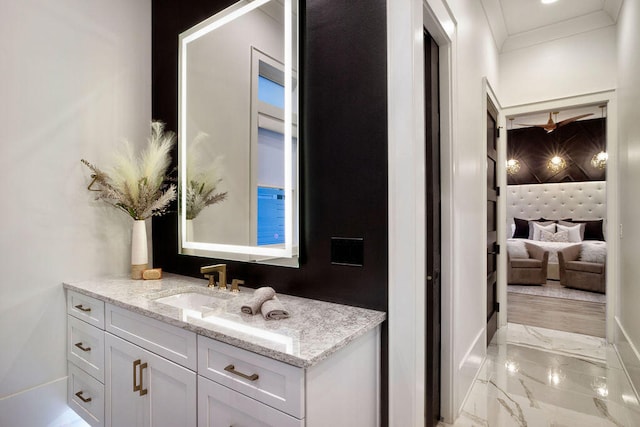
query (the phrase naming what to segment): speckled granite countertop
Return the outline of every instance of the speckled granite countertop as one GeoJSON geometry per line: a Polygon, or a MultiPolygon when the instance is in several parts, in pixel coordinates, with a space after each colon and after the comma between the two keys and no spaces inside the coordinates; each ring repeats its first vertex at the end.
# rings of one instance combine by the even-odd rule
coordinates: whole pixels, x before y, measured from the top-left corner
{"type": "Polygon", "coordinates": [[[253,295],[253,289],[241,287],[240,294],[208,289],[206,280],[165,273],[160,280],[132,280],[125,277],[108,277],[82,281],[65,282],[63,287],[77,292],[199,334],[302,368],[313,366],[383,322],[387,315],[383,312],[279,294],[278,297],[290,314],[290,318],[281,320],[265,320],[262,315],[249,315],[241,312],[241,306],[253,295]],[[204,312],[178,308],[155,301],[159,298],[184,292],[192,292],[221,296],[212,307],[204,312]]]}

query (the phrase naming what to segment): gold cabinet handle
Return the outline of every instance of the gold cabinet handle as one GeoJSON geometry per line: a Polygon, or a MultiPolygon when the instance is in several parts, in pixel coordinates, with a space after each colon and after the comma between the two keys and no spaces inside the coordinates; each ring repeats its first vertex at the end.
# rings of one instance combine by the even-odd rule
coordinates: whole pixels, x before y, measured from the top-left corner
{"type": "Polygon", "coordinates": [[[133,392],[139,392],[139,395],[142,396],[146,395],[148,392],[148,390],[142,388],[143,382],[143,369],[148,367],[148,363],[141,363],[141,359],[136,359],[138,360],[133,361],[133,392]],[[139,366],[139,384],[138,381],[138,376],[136,370],[139,366]]]}
{"type": "Polygon", "coordinates": [[[140,382],[139,387],[140,385],[140,393],[139,391],[140,396],[143,396],[147,394],[148,392],[148,390],[144,388],[142,388],[143,386],[144,381],[143,380],[143,370],[147,368],[148,366],[148,364],[146,362],[142,364],[141,363],[139,373],[140,371],[140,382]]]}
{"type": "Polygon", "coordinates": [[[84,352],[88,352],[92,349],[89,347],[85,348],[84,346],[83,348],[82,342],[79,342],[74,344],[74,346],[75,346],[84,352]]]}
{"type": "Polygon", "coordinates": [[[250,381],[255,381],[259,379],[259,375],[257,374],[248,375],[235,370],[235,367],[232,363],[224,368],[224,370],[233,374],[241,377],[246,379],[250,381]]]}
{"type": "Polygon", "coordinates": [[[136,359],[138,360],[133,361],[133,390],[134,392],[142,390],[141,389],[141,385],[137,385],[137,371],[136,373],[137,368],[141,363],[141,359],[136,359]]]}
{"type": "Polygon", "coordinates": [[[86,403],[93,401],[91,397],[85,398],[82,396],[83,392],[84,391],[80,391],[74,394],[81,400],[86,403]]]}
{"type": "Polygon", "coordinates": [[[81,304],[74,306],[76,308],[81,311],[86,312],[90,312],[91,310],[91,308],[86,308],[81,304]]]}

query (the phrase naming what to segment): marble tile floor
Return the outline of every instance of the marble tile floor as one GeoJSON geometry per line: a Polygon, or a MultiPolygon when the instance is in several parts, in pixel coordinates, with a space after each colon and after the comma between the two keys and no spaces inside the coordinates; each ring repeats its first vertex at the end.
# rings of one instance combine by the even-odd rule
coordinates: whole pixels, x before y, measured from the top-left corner
{"type": "MultiPolygon", "coordinates": [[[[594,427],[598,426],[631,427],[640,426],[640,404],[624,372],[614,349],[601,338],[516,324],[509,324],[497,332],[488,349],[488,355],[466,400],[461,415],[452,426],[457,427],[536,427],[540,426],[559,427],[594,427]]],[[[452,425],[440,423],[443,427],[452,425]]]]}

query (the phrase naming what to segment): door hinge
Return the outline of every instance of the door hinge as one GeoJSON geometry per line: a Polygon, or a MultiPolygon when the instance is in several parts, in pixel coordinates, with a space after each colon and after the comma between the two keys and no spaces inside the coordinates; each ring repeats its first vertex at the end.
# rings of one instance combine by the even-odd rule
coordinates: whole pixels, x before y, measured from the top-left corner
{"type": "Polygon", "coordinates": [[[494,307],[496,312],[500,312],[500,304],[499,302],[495,302],[495,307],[494,307]]]}
{"type": "Polygon", "coordinates": [[[496,128],[497,132],[497,138],[500,138],[501,136],[501,127],[498,127],[496,128]]]}
{"type": "Polygon", "coordinates": [[[500,246],[499,244],[495,244],[495,252],[496,254],[500,254],[500,246]]]}
{"type": "Polygon", "coordinates": [[[496,196],[499,197],[500,195],[500,186],[496,187],[496,196]]]}

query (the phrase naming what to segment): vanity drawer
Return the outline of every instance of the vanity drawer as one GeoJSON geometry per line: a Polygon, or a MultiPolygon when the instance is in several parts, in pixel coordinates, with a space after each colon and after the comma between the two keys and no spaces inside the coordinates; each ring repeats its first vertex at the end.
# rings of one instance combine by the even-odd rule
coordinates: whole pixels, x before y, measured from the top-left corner
{"type": "Polygon", "coordinates": [[[250,427],[304,427],[304,422],[244,395],[198,375],[198,427],[225,427],[238,425],[250,427]]]}
{"type": "Polygon", "coordinates": [[[198,336],[198,374],[280,410],[297,418],[304,418],[304,369],[296,367],[202,336],[198,336]]]}
{"type": "Polygon", "coordinates": [[[102,383],[104,382],[104,331],[88,324],[71,316],[67,316],[67,358],[77,366],[85,371],[102,383]]]}
{"type": "Polygon", "coordinates": [[[91,426],[104,426],[104,385],[71,363],[68,363],[68,405],[91,426]]]}
{"type": "Polygon", "coordinates": [[[106,304],[106,330],[117,336],[144,348],[193,371],[197,369],[197,361],[196,334],[194,333],[130,311],[110,304],[106,304]]]}
{"type": "Polygon", "coordinates": [[[104,329],[105,325],[104,318],[104,302],[88,296],[83,295],[74,291],[68,290],[67,293],[67,313],[101,329],[104,329]]]}

